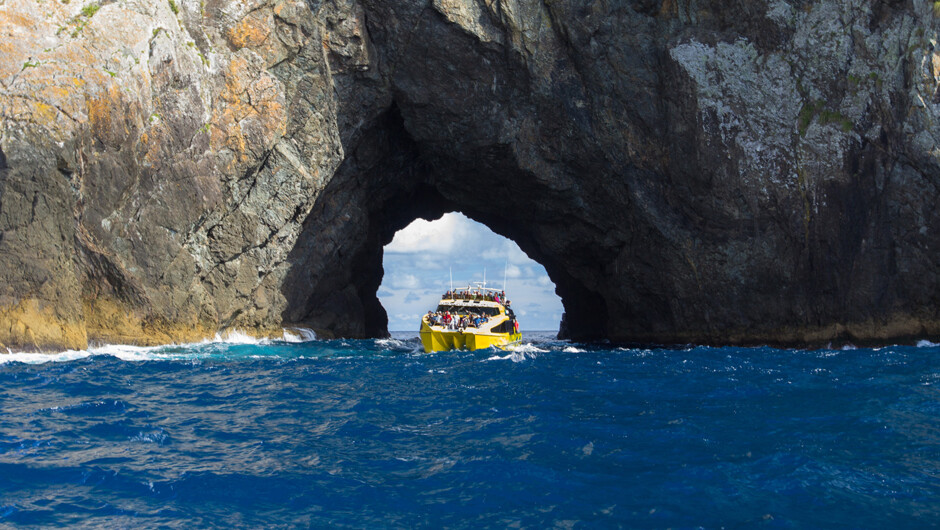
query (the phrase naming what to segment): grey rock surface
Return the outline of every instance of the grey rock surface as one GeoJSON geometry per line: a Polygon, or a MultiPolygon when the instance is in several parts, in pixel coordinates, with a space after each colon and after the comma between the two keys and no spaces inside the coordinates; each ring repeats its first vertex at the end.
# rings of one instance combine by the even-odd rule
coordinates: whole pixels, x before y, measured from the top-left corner
{"type": "Polygon", "coordinates": [[[935,207],[940,179],[938,16],[930,2],[855,0],[636,0],[632,1],[400,0],[142,2],[126,0],[98,3],[4,0],[0,2],[0,345],[21,349],[85,347],[90,340],[150,343],[193,340],[232,326],[264,334],[285,326],[310,326],[324,336],[381,336],[388,322],[375,294],[382,277],[382,246],[411,221],[458,210],[513,240],[547,269],[565,306],[564,336],[642,342],[818,344],[830,341],[881,342],[940,336],[940,218],[935,207]]]}

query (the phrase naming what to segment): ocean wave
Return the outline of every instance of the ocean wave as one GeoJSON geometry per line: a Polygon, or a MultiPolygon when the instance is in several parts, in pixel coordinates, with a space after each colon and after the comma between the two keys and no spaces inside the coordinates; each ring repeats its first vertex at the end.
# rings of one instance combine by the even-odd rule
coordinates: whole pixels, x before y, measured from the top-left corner
{"type": "Polygon", "coordinates": [[[511,352],[504,356],[495,355],[490,357],[485,360],[487,361],[506,360],[510,360],[514,362],[522,362],[529,358],[535,358],[534,355],[529,357],[524,353],[515,352],[511,352]]]}
{"type": "Polygon", "coordinates": [[[513,362],[522,362],[528,359],[536,359],[539,353],[547,353],[549,350],[542,349],[530,343],[523,344],[519,344],[509,345],[506,349],[509,353],[505,355],[495,355],[486,359],[487,361],[504,360],[510,360],[513,362]]]}
{"type": "Polygon", "coordinates": [[[0,354],[0,364],[16,362],[28,364],[43,364],[49,362],[69,362],[95,356],[111,356],[126,361],[179,360],[190,360],[209,355],[203,350],[206,346],[225,345],[257,345],[262,346],[282,342],[295,344],[308,342],[316,340],[316,334],[312,330],[304,328],[283,329],[282,338],[258,338],[238,329],[230,329],[215,334],[213,338],[194,343],[172,344],[153,346],[141,346],[122,344],[107,344],[90,347],[86,350],[67,350],[62,352],[44,353],[13,352],[7,349],[8,354],[0,354]]]}
{"type": "Polygon", "coordinates": [[[526,343],[524,344],[517,344],[509,345],[506,349],[513,352],[523,353],[527,354],[542,353],[546,353],[550,350],[543,349],[538,347],[531,343],[526,343]]]}
{"type": "Polygon", "coordinates": [[[935,343],[928,340],[921,340],[917,342],[916,347],[921,348],[928,348],[940,346],[940,343],[935,343]]]}
{"type": "Polygon", "coordinates": [[[383,339],[376,339],[375,343],[379,346],[386,348],[401,348],[405,346],[404,342],[400,340],[392,338],[387,338],[383,339]]]}
{"type": "Polygon", "coordinates": [[[316,334],[313,330],[305,328],[292,328],[283,330],[283,341],[290,343],[299,343],[315,341],[317,338],[316,334]]]}
{"type": "Polygon", "coordinates": [[[64,362],[82,359],[94,354],[87,351],[82,351],[68,350],[68,351],[56,353],[34,353],[12,352],[0,355],[0,364],[10,363],[41,364],[49,362],[64,362]]]}

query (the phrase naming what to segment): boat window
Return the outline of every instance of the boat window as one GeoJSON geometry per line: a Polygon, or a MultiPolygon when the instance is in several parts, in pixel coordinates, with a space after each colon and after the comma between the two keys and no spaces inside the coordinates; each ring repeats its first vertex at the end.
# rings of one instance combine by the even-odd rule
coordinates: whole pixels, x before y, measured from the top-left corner
{"type": "Polygon", "coordinates": [[[437,309],[438,312],[443,312],[448,311],[452,313],[466,314],[470,312],[487,315],[488,316],[495,316],[499,314],[499,309],[495,307],[486,307],[482,306],[478,307],[474,306],[464,306],[445,304],[440,304],[437,309]]]}
{"type": "Polygon", "coordinates": [[[514,329],[514,327],[511,320],[506,320],[497,326],[492,329],[493,332],[500,333],[511,333],[514,329]]]}

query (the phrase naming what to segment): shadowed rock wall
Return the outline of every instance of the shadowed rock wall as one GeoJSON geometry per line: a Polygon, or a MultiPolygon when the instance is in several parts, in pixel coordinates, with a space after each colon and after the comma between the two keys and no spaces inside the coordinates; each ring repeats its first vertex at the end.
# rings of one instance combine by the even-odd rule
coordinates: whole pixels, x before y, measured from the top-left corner
{"type": "Polygon", "coordinates": [[[286,325],[307,325],[327,335],[374,336],[385,334],[386,317],[374,294],[382,278],[382,246],[413,219],[459,210],[512,240],[547,269],[565,306],[565,334],[630,341],[803,344],[834,340],[881,341],[940,336],[938,166],[940,54],[934,53],[939,22],[929,2],[856,0],[637,0],[629,2],[442,0],[250,1],[68,3],[0,0],[0,345],[13,348],[83,347],[90,341],[154,343],[197,339],[231,326],[266,333],[286,325]]]}

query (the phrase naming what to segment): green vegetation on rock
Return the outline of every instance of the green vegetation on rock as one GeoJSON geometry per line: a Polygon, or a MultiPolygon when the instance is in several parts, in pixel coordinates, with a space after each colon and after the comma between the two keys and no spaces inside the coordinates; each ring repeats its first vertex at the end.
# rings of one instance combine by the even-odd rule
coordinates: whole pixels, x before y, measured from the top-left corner
{"type": "Polygon", "coordinates": [[[821,125],[838,124],[843,132],[850,132],[854,126],[854,122],[850,119],[839,112],[828,109],[824,101],[818,99],[817,101],[805,104],[801,109],[798,118],[798,130],[801,137],[805,136],[807,130],[813,119],[818,116],[818,120],[821,125]]]}
{"type": "Polygon", "coordinates": [[[819,110],[824,103],[820,101],[804,104],[800,111],[798,118],[798,129],[800,136],[804,136],[809,126],[819,110]]]}
{"type": "Polygon", "coordinates": [[[95,3],[83,7],[79,15],[77,15],[68,22],[66,26],[59,27],[56,33],[57,37],[62,31],[64,31],[70,26],[74,26],[73,31],[69,34],[73,38],[77,38],[81,33],[91,17],[93,17],[100,9],[102,5],[95,3]]]}
{"type": "Polygon", "coordinates": [[[100,4],[91,4],[84,7],[81,12],[82,15],[87,18],[90,18],[96,14],[100,8],[100,4]]]}

